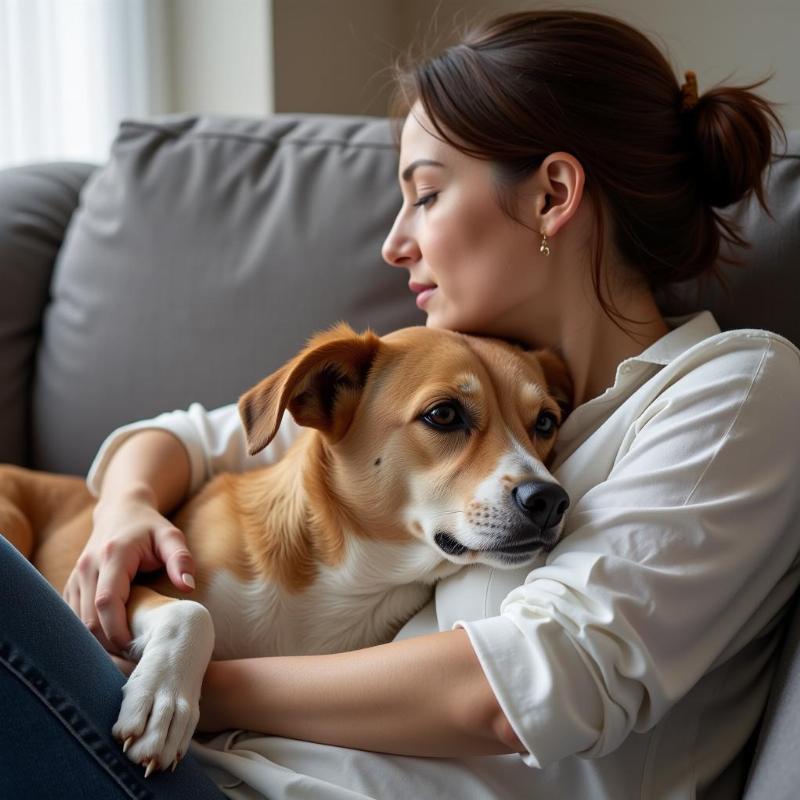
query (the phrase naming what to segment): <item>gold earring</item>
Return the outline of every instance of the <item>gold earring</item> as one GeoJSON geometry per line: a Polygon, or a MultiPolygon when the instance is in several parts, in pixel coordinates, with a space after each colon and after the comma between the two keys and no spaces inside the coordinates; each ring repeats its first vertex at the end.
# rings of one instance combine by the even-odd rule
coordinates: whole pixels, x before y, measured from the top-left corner
{"type": "Polygon", "coordinates": [[[542,232],[542,241],[540,247],[540,252],[547,257],[550,253],[550,248],[547,239],[546,235],[542,232]]]}

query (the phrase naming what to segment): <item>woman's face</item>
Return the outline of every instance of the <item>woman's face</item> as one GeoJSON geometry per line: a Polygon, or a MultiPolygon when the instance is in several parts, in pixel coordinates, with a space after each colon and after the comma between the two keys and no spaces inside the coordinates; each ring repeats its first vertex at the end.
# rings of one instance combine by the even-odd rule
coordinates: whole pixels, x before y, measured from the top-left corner
{"type": "Polygon", "coordinates": [[[399,172],[403,204],[381,251],[388,264],[408,269],[410,290],[417,292],[421,286],[436,288],[417,294],[417,303],[427,314],[427,326],[494,335],[509,335],[520,319],[542,304],[547,296],[551,270],[542,264],[534,192],[529,181],[520,195],[517,215],[529,228],[512,221],[499,207],[489,162],[467,156],[439,138],[418,102],[408,115],[402,131],[399,172]]]}

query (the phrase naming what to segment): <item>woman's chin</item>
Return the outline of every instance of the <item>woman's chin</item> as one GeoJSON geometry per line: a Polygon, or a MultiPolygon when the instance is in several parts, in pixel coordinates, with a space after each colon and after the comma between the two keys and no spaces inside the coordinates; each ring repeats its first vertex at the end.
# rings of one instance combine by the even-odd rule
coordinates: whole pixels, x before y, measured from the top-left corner
{"type": "MultiPolygon", "coordinates": [[[[475,314],[470,314],[458,313],[458,310],[440,302],[438,303],[432,303],[425,309],[427,316],[425,326],[432,328],[438,328],[462,332],[467,332],[476,328],[475,314]]],[[[437,300],[441,301],[445,298],[438,297],[437,300]]],[[[477,329],[481,330],[480,324],[477,329]]]]}
{"type": "Polygon", "coordinates": [[[427,312],[426,327],[444,329],[456,331],[464,331],[467,320],[457,314],[448,314],[444,313],[439,309],[431,309],[427,312]]]}
{"type": "Polygon", "coordinates": [[[436,296],[432,297],[424,309],[426,316],[425,326],[431,328],[438,328],[468,333],[475,332],[482,334],[485,328],[491,327],[491,317],[487,317],[483,309],[460,312],[437,290],[436,296]]]}
{"type": "Polygon", "coordinates": [[[452,325],[451,321],[447,319],[441,314],[435,311],[427,312],[427,316],[425,326],[431,328],[440,328],[452,330],[457,330],[457,328],[452,325]]]}

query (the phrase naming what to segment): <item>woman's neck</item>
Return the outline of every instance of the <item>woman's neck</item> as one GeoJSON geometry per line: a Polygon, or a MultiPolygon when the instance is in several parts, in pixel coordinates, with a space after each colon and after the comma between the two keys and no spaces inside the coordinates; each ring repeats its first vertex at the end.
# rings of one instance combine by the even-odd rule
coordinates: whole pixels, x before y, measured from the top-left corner
{"type": "Polygon", "coordinates": [[[520,308],[517,314],[506,319],[506,326],[495,334],[512,338],[535,348],[546,347],[557,351],[567,362],[574,383],[574,407],[580,405],[600,395],[614,382],[617,366],[626,359],[638,355],[667,333],[669,329],[655,302],[652,292],[644,287],[634,291],[618,291],[613,294],[617,311],[623,316],[617,319],[622,331],[603,310],[594,293],[593,287],[583,285],[552,293],[554,297],[570,298],[566,305],[555,302],[545,309],[520,308]]]}
{"type": "Polygon", "coordinates": [[[574,404],[578,406],[602,394],[614,382],[617,366],[626,359],[638,355],[670,331],[649,292],[636,301],[620,307],[619,311],[630,319],[637,320],[638,324],[620,318],[619,323],[626,331],[621,330],[603,311],[580,320],[565,320],[560,339],[556,346],[569,365],[575,388],[574,404]]]}

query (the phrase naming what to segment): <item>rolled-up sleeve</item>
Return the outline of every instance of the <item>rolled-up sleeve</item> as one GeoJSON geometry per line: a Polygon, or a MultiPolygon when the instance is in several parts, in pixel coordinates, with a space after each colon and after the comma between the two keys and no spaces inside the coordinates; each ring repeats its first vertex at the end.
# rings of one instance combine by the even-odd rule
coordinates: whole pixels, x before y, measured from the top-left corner
{"type": "Polygon", "coordinates": [[[647,731],[710,670],[730,658],[773,618],[797,586],[800,438],[796,418],[800,400],[800,363],[796,350],[777,338],[766,338],[747,352],[721,352],[675,380],[638,417],[626,434],[607,479],[591,488],[575,504],[568,517],[564,540],[502,602],[500,616],[452,624],[466,629],[487,678],[508,721],[529,752],[522,758],[529,766],[542,767],[571,755],[599,758],[617,749],[632,731],[647,731]]]}
{"type": "Polygon", "coordinates": [[[208,411],[199,403],[192,403],[188,409],[165,412],[154,418],[128,424],[114,430],[103,442],[89,469],[86,480],[87,486],[94,496],[98,496],[103,477],[112,457],[123,443],[135,433],[143,430],[154,429],[169,431],[185,446],[190,462],[190,494],[194,493],[209,479],[222,472],[239,472],[274,463],[280,459],[303,430],[288,413],[284,414],[279,430],[269,446],[254,456],[249,455],[245,433],[241,423],[236,402],[208,411]]]}

